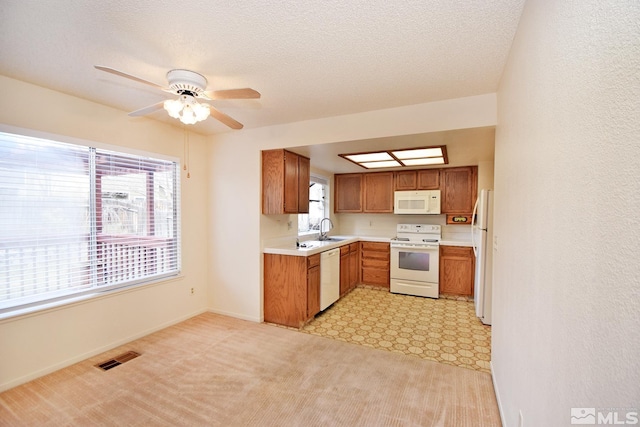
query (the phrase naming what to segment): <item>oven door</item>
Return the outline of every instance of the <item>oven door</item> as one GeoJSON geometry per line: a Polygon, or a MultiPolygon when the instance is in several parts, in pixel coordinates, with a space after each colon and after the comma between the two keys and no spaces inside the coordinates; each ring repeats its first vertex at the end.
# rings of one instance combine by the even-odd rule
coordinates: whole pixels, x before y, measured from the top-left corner
{"type": "Polygon", "coordinates": [[[426,282],[438,284],[439,278],[439,246],[435,245],[393,244],[391,248],[391,268],[390,275],[392,279],[398,279],[407,280],[415,282],[426,282]]]}

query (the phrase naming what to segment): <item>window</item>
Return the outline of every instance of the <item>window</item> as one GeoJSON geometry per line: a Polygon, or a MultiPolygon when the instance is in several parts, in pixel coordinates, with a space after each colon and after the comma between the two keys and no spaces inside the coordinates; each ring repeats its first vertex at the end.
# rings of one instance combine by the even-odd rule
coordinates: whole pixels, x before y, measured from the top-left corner
{"type": "Polygon", "coordinates": [[[179,241],[179,167],[176,162],[35,138],[0,133],[0,312],[64,298],[114,289],[177,274],[180,270],[179,241]]]}
{"type": "Polygon", "coordinates": [[[319,231],[320,222],[323,218],[328,217],[328,204],[327,200],[328,186],[328,181],[321,177],[311,175],[310,179],[309,196],[309,214],[298,214],[298,234],[304,234],[319,231]]]}

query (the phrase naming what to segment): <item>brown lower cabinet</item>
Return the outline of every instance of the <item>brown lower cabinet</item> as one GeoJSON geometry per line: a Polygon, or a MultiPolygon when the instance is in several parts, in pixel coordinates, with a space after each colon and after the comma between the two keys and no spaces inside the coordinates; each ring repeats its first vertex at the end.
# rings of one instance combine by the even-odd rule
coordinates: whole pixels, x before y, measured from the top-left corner
{"type": "Polygon", "coordinates": [[[311,318],[320,311],[320,253],[306,257],[272,254],[264,254],[264,321],[299,328],[303,326],[307,320],[311,318]]]}
{"type": "MultiPolygon", "coordinates": [[[[264,321],[297,328],[301,328],[306,322],[320,312],[320,254],[311,255],[307,257],[275,254],[264,254],[264,321]]],[[[344,295],[361,282],[370,285],[389,288],[390,276],[390,243],[372,242],[357,242],[341,246],[340,273],[340,296],[344,295]]]]}
{"type": "Polygon", "coordinates": [[[390,244],[382,242],[360,242],[361,254],[361,280],[364,284],[388,288],[390,287],[390,244]]]}
{"type": "Polygon", "coordinates": [[[472,247],[446,246],[440,246],[440,262],[439,266],[440,276],[440,293],[445,294],[468,296],[473,296],[474,292],[475,258],[472,247]]]}
{"type": "Polygon", "coordinates": [[[352,243],[348,245],[344,245],[340,247],[340,296],[342,296],[354,288],[359,282],[359,247],[358,243],[352,243]]]}

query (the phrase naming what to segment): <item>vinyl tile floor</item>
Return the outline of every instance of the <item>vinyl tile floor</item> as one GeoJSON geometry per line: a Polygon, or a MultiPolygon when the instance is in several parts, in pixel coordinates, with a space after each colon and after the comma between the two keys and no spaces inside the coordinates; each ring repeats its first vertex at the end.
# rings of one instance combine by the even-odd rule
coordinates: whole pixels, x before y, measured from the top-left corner
{"type": "Polygon", "coordinates": [[[404,354],[484,372],[490,372],[491,327],[481,323],[475,314],[473,301],[445,298],[436,299],[394,294],[386,290],[367,287],[357,287],[312,320],[301,329],[302,332],[375,348],[404,354]]]}

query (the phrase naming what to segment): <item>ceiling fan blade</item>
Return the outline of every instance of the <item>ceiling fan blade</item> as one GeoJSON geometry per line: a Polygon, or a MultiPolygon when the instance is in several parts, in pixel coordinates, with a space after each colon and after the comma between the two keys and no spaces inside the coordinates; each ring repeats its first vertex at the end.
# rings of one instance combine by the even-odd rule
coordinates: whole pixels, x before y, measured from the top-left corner
{"type": "Polygon", "coordinates": [[[213,91],[205,91],[204,93],[206,97],[212,100],[225,99],[256,99],[261,97],[260,93],[250,88],[242,88],[238,89],[234,89],[213,91]]]}
{"type": "Polygon", "coordinates": [[[224,124],[228,126],[233,129],[242,129],[243,125],[224,113],[214,108],[213,106],[209,105],[210,111],[210,115],[224,124]]]}
{"type": "Polygon", "coordinates": [[[163,108],[164,101],[162,101],[157,103],[140,109],[132,112],[128,113],[128,115],[133,117],[142,116],[146,115],[162,108],[163,108]]]}
{"type": "Polygon", "coordinates": [[[95,65],[94,67],[99,70],[126,78],[158,88],[162,90],[167,91],[164,87],[152,82],[143,79],[123,72],[109,67],[95,65]]]}

